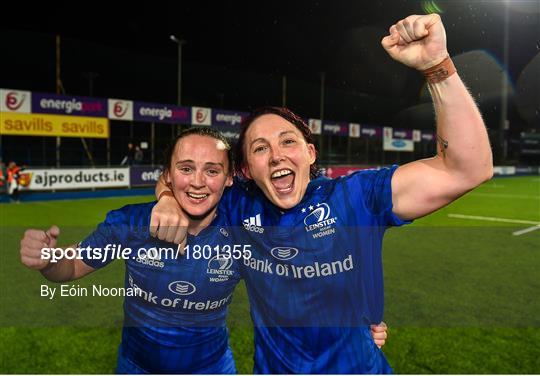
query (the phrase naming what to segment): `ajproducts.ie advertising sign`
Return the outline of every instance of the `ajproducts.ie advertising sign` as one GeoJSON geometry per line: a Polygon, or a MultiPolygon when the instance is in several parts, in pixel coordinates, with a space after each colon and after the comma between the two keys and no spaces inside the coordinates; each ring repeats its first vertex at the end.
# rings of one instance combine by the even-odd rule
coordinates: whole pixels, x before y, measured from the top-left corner
{"type": "Polygon", "coordinates": [[[96,169],[25,169],[21,175],[19,183],[22,190],[61,190],[76,189],[99,188],[126,187],[130,185],[130,177],[129,168],[100,168],[96,169]]]}

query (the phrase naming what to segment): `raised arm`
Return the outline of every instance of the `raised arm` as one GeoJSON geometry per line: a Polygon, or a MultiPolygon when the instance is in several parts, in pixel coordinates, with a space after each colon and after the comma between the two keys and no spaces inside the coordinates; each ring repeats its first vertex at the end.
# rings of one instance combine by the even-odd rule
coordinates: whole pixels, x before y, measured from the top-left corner
{"type": "Polygon", "coordinates": [[[382,45],[392,58],[408,66],[423,71],[428,75],[428,85],[434,103],[437,125],[437,135],[438,149],[435,157],[405,164],[397,169],[392,180],[393,212],[402,219],[413,219],[424,216],[448,204],[492,177],[493,171],[492,154],[486,129],[480,113],[473,99],[457,73],[452,70],[453,65],[448,59],[445,30],[439,15],[433,14],[422,16],[412,15],[390,27],[390,34],[381,40],[382,45]]]}
{"type": "MultiPolygon", "coordinates": [[[[30,229],[26,231],[20,243],[20,249],[21,261],[27,268],[38,270],[42,273],[44,277],[53,282],[62,282],[74,280],[82,277],[96,270],[89,266],[79,259],[68,259],[64,258],[52,263],[50,258],[42,258],[42,248],[57,248],[57,240],[61,230],[56,226],[52,226],[49,230],[45,231],[41,230],[30,229]]],[[[75,249],[77,245],[73,245],[65,248],[70,248],[75,249]]]]}

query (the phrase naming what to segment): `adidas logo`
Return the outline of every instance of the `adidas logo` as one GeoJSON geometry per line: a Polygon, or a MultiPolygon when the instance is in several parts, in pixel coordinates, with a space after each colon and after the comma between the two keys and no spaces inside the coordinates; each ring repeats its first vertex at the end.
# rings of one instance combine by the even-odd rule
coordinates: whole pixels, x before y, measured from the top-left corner
{"type": "Polygon", "coordinates": [[[260,214],[255,215],[257,216],[247,218],[243,220],[243,224],[246,230],[259,233],[263,233],[264,232],[264,228],[262,228],[261,219],[260,214]]]}

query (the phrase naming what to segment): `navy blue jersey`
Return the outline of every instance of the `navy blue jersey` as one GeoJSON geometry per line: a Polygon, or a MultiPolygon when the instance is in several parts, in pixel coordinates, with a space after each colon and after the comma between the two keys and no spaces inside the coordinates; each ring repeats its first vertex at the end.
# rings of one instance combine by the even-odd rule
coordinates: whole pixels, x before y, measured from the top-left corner
{"type": "MultiPolygon", "coordinates": [[[[207,249],[232,244],[232,238],[227,230],[228,226],[224,216],[218,215],[211,224],[196,237],[188,236],[189,256],[173,257],[177,245],[157,240],[149,236],[148,225],[154,203],[131,205],[109,212],[105,221],[79,245],[83,248],[87,247],[104,249],[109,244],[125,249],[132,248],[131,256],[126,262],[125,288],[136,292],[131,296],[126,296],[124,303],[124,325],[121,349],[121,356],[147,372],[156,373],[227,373],[236,372],[228,341],[228,334],[225,321],[228,306],[231,301],[233,290],[240,277],[238,262],[232,258],[225,260],[217,255],[208,257],[192,251],[197,246],[207,249]]],[[[85,263],[95,268],[103,267],[114,259],[109,251],[107,257],[93,259],[83,252],[85,263]]]]}
{"type": "Polygon", "coordinates": [[[243,232],[252,244],[252,258],[242,261],[242,273],[247,285],[255,331],[255,373],[388,373],[392,370],[371,337],[369,325],[382,321],[384,296],[381,252],[383,235],[387,227],[404,224],[392,213],[391,180],[394,169],[368,170],[337,179],[318,178],[310,182],[303,200],[294,208],[282,211],[270,202],[259,189],[245,185],[237,185],[221,200],[234,226],[243,226],[243,232]]]}

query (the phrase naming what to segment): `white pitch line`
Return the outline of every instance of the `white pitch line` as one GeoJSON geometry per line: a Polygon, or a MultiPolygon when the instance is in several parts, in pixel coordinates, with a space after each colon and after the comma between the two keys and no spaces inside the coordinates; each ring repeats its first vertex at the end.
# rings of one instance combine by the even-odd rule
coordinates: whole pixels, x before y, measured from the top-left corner
{"type": "Polygon", "coordinates": [[[501,194],[493,193],[489,193],[471,192],[473,193],[469,193],[469,195],[480,196],[489,197],[500,198],[519,199],[540,200],[540,196],[524,195],[501,194]]]}
{"type": "Polygon", "coordinates": [[[480,220],[498,222],[514,223],[523,224],[528,224],[537,226],[540,225],[540,223],[536,221],[522,220],[511,219],[494,217],[476,216],[469,215],[453,214],[448,214],[448,217],[455,218],[463,219],[480,220]]]}
{"type": "Polygon", "coordinates": [[[534,226],[520,230],[516,231],[512,233],[513,235],[517,236],[530,232],[540,229],[540,225],[536,225],[534,226]]]}

